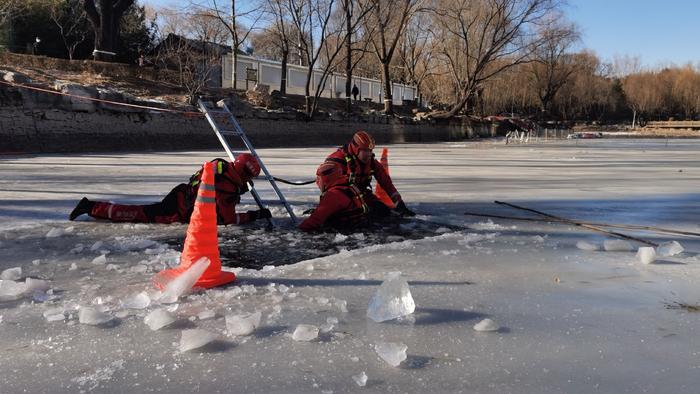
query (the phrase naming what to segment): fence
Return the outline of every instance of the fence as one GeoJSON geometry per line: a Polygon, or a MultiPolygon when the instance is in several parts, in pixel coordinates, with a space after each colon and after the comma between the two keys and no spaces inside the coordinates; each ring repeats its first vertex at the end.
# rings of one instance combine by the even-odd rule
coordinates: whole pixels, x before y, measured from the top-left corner
{"type": "MultiPolygon", "coordinates": [[[[256,70],[258,83],[269,85],[272,90],[278,90],[281,83],[281,62],[258,59],[243,55],[237,55],[237,87],[245,87],[247,83],[255,85],[256,81],[246,81],[246,76],[250,68],[256,70]]],[[[352,81],[359,89],[359,100],[370,100],[376,102],[383,102],[384,95],[381,81],[373,79],[360,77],[353,77],[352,81]]],[[[287,64],[287,93],[305,95],[305,86],[308,68],[303,66],[287,64]]],[[[346,78],[344,74],[331,73],[328,77],[321,96],[332,98],[345,98],[345,88],[346,78]]],[[[394,83],[392,89],[392,97],[394,105],[401,105],[404,100],[416,100],[416,87],[394,83]]],[[[222,87],[228,88],[232,87],[232,54],[228,54],[223,57],[223,69],[221,81],[222,87]]],[[[311,88],[312,94],[322,77],[322,71],[314,71],[311,82],[311,88]]]]}
{"type": "Polygon", "coordinates": [[[572,130],[562,129],[555,129],[539,128],[530,132],[520,131],[511,131],[506,134],[505,142],[506,144],[521,143],[534,143],[566,139],[570,139],[570,135],[576,134],[576,132],[572,130]]]}

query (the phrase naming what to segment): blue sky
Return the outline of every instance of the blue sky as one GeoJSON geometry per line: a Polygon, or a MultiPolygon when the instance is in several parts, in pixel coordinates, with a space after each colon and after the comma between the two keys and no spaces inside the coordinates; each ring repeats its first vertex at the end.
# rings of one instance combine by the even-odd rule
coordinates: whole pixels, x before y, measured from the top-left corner
{"type": "Polygon", "coordinates": [[[680,65],[690,62],[695,64],[700,63],[700,0],[569,0],[569,5],[566,10],[568,17],[579,25],[583,33],[583,46],[592,50],[605,60],[612,60],[614,55],[622,55],[639,56],[643,64],[651,67],[673,63],[680,65]]]}
{"type": "MultiPolygon", "coordinates": [[[[696,65],[700,63],[700,0],[568,0],[566,11],[568,18],[578,24],[583,34],[582,47],[592,50],[606,61],[611,61],[615,55],[639,56],[643,65],[651,67],[667,65],[671,63],[681,65],[691,62],[696,65]]],[[[166,4],[174,5],[183,4],[187,0],[140,0],[140,2],[156,6],[166,4]]],[[[247,8],[248,0],[237,0],[241,6],[247,8]]],[[[227,4],[227,0],[221,0],[221,4],[227,4]]]]}

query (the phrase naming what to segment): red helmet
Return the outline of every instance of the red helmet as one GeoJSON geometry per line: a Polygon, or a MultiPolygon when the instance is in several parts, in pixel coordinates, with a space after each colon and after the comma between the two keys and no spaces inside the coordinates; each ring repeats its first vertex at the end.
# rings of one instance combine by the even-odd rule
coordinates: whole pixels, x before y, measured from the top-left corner
{"type": "Polygon", "coordinates": [[[319,188],[322,192],[327,190],[332,187],[346,182],[347,178],[344,173],[343,168],[339,163],[328,161],[326,161],[319,166],[316,173],[317,177],[316,182],[319,188]]]}
{"type": "Polygon", "coordinates": [[[365,149],[372,150],[375,148],[375,141],[373,137],[364,131],[357,131],[354,135],[352,139],[348,145],[350,153],[354,155],[357,155],[361,149],[365,149]]]}
{"type": "Polygon", "coordinates": [[[248,181],[258,176],[260,172],[260,166],[256,158],[252,154],[248,153],[244,153],[237,156],[233,164],[234,168],[236,172],[244,181],[248,181]]]}

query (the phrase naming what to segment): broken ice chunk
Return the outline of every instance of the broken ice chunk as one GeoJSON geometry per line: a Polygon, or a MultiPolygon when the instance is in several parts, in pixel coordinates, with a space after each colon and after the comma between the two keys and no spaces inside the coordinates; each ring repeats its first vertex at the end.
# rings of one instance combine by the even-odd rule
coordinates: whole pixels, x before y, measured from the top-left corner
{"type": "Polygon", "coordinates": [[[97,251],[101,249],[103,247],[104,243],[103,241],[96,241],[90,248],[91,251],[97,251]]]}
{"type": "Polygon", "coordinates": [[[27,293],[40,292],[44,292],[49,290],[50,286],[48,281],[39,279],[29,278],[25,278],[25,290],[27,293]]]}
{"type": "Polygon", "coordinates": [[[17,282],[9,280],[0,280],[0,301],[11,301],[19,299],[25,294],[26,290],[26,284],[21,282],[17,282]]]}
{"type": "Polygon", "coordinates": [[[217,339],[217,335],[208,331],[201,329],[190,329],[182,331],[179,350],[181,352],[185,352],[202,347],[208,344],[217,339]]]}
{"type": "Polygon", "coordinates": [[[172,323],[176,320],[169,312],[163,309],[156,309],[148,314],[144,319],[144,323],[149,326],[150,330],[158,330],[172,323]]]}
{"type": "Polygon", "coordinates": [[[363,387],[366,385],[368,378],[364,370],[361,373],[357,375],[353,375],[352,378],[358,386],[363,387]]]}
{"type": "Polygon", "coordinates": [[[473,326],[473,329],[480,332],[489,332],[498,331],[500,328],[498,324],[494,321],[491,319],[487,318],[482,320],[478,323],[473,326]]]}
{"type": "Polygon", "coordinates": [[[212,310],[207,309],[205,310],[200,312],[197,316],[199,320],[205,320],[213,318],[216,316],[215,312],[212,310]]]}
{"type": "Polygon", "coordinates": [[[255,329],[259,326],[262,316],[261,312],[256,312],[251,314],[235,315],[228,315],[225,317],[226,325],[229,334],[235,336],[246,336],[252,334],[255,329]]]}
{"type": "Polygon", "coordinates": [[[311,341],[317,338],[319,333],[319,328],[313,325],[303,324],[299,324],[296,328],[291,338],[296,341],[311,341]]]}
{"type": "Polygon", "coordinates": [[[644,264],[649,264],[653,263],[656,259],[656,250],[652,247],[640,247],[638,250],[637,255],[636,255],[640,262],[644,264]]]}
{"type": "Polygon", "coordinates": [[[668,241],[670,242],[665,242],[659,245],[657,249],[657,253],[662,257],[671,257],[681,253],[685,250],[682,245],[676,241],[668,241]]]}
{"type": "Polygon", "coordinates": [[[15,281],[21,279],[22,274],[22,270],[21,267],[13,267],[15,268],[10,268],[2,271],[0,275],[0,279],[4,280],[8,280],[15,281]]]}
{"type": "Polygon", "coordinates": [[[92,264],[98,265],[102,265],[106,264],[107,261],[106,256],[107,255],[103,254],[97,257],[92,260],[92,264]]]}
{"type": "Polygon", "coordinates": [[[398,367],[402,361],[406,360],[407,356],[406,352],[407,348],[406,344],[401,343],[385,342],[380,342],[375,345],[375,350],[378,355],[386,362],[394,367],[398,367]]]}
{"type": "Polygon", "coordinates": [[[79,321],[81,324],[94,325],[99,325],[107,323],[113,319],[112,316],[97,309],[93,307],[81,307],[79,311],[79,321]]]}
{"type": "Polygon", "coordinates": [[[629,242],[624,240],[620,240],[614,239],[616,240],[604,240],[604,249],[607,251],[613,251],[628,252],[633,250],[633,245],[629,242]]]}
{"type": "Polygon", "coordinates": [[[211,261],[206,257],[202,257],[193,264],[190,268],[183,272],[177,277],[168,283],[159,300],[163,303],[172,303],[177,301],[179,297],[189,292],[197,281],[202,275],[209,265],[211,261]]]}
{"type": "Polygon", "coordinates": [[[382,283],[377,291],[370,300],[367,312],[367,316],[375,322],[381,322],[394,319],[411,314],[415,311],[415,304],[413,299],[407,282],[400,277],[401,272],[393,272],[388,275],[386,280],[382,283]]]}
{"type": "Polygon", "coordinates": [[[52,238],[59,237],[65,234],[65,232],[63,229],[59,228],[53,228],[46,234],[46,238],[52,238]]]}
{"type": "Polygon", "coordinates": [[[146,292],[140,292],[142,293],[135,294],[123,301],[122,302],[122,307],[129,309],[143,309],[147,308],[150,304],[151,300],[149,296],[146,292]]]}
{"type": "Polygon", "coordinates": [[[581,250],[590,251],[597,251],[599,250],[599,246],[585,241],[579,241],[576,243],[576,247],[581,250]]]}

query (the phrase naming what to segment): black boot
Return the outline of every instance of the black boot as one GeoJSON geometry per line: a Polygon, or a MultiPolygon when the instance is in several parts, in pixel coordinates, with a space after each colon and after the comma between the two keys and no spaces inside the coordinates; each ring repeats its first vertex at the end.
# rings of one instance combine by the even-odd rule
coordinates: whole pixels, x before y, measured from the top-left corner
{"type": "Polygon", "coordinates": [[[91,201],[84,197],[83,197],[76,206],[69,216],[69,220],[73,221],[79,216],[83,214],[90,214],[96,202],[91,201]]]}

